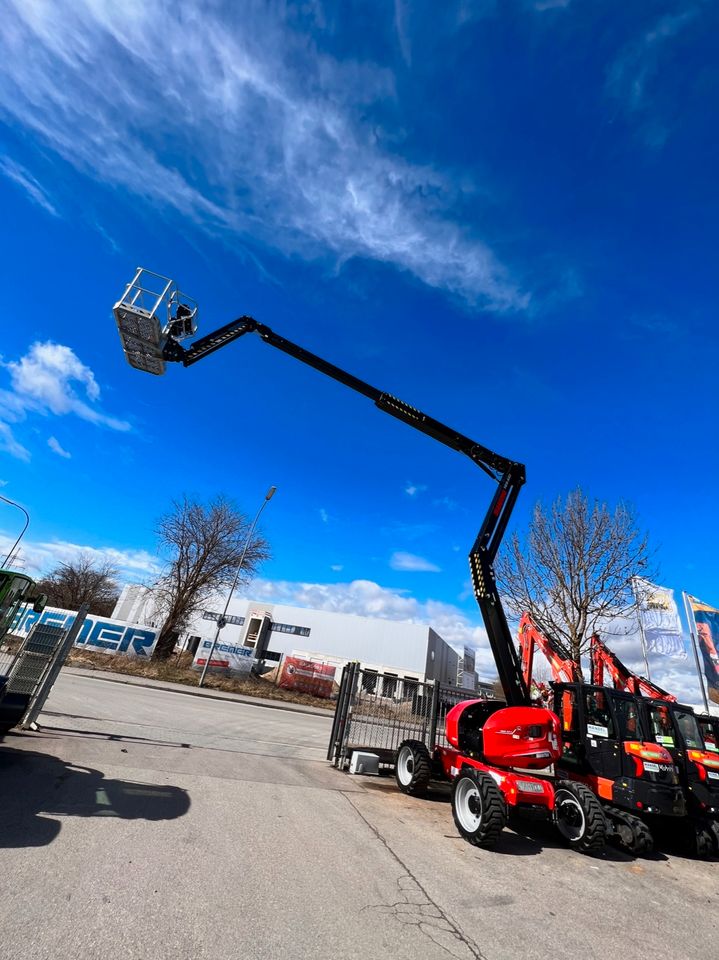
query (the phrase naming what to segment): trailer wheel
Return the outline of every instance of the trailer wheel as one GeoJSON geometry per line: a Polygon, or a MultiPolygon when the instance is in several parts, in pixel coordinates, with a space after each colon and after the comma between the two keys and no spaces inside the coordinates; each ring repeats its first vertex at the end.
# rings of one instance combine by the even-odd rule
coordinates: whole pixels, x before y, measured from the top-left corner
{"type": "Polygon", "coordinates": [[[606,821],[600,804],[595,795],[583,784],[565,780],[557,781],[555,792],[554,820],[559,832],[572,848],[585,852],[593,852],[604,848],[606,837],[606,821]]]}
{"type": "Polygon", "coordinates": [[[476,846],[489,847],[495,844],[505,826],[507,818],[506,805],[502,794],[494,780],[487,773],[471,768],[465,768],[454,780],[451,797],[453,818],[459,832],[467,840],[476,846]]]}
{"type": "Polygon", "coordinates": [[[425,794],[430,783],[432,771],[430,755],[424,743],[414,740],[406,740],[400,744],[397,754],[395,765],[395,776],[398,787],[404,793],[414,796],[420,796],[425,794]]]}

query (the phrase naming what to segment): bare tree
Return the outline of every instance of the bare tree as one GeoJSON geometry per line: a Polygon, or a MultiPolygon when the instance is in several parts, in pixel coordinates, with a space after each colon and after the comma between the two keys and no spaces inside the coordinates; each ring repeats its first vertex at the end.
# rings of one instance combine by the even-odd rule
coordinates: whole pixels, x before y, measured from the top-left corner
{"type": "Polygon", "coordinates": [[[581,666],[581,655],[587,649],[591,635],[611,618],[627,614],[632,604],[631,577],[638,575],[652,579],[656,573],[649,569],[650,559],[647,536],[638,530],[634,510],[621,502],[612,512],[607,504],[594,501],[591,505],[581,489],[567,494],[566,501],[559,497],[547,511],[541,503],[536,504],[525,539],[515,534],[497,564],[497,578],[509,611],[518,617],[525,611],[529,612],[540,630],[560,643],[566,655],[581,666]]]}
{"type": "MultiPolygon", "coordinates": [[[[167,569],[156,585],[159,612],[164,621],[152,658],[165,661],[172,653],[177,639],[207,600],[220,589],[232,583],[240,561],[251,525],[230,500],[220,495],[206,505],[186,497],[173,503],[172,509],[158,521],[157,533],[161,549],[167,556],[167,569]]],[[[260,535],[254,533],[245,554],[239,583],[248,582],[262,562],[270,557],[268,542],[260,535]]]]}
{"type": "Polygon", "coordinates": [[[75,559],[61,563],[38,583],[39,591],[46,594],[50,605],[76,611],[83,603],[89,604],[89,612],[102,616],[109,616],[113,611],[119,595],[118,569],[109,561],[95,560],[91,554],[81,553],[75,559]]]}

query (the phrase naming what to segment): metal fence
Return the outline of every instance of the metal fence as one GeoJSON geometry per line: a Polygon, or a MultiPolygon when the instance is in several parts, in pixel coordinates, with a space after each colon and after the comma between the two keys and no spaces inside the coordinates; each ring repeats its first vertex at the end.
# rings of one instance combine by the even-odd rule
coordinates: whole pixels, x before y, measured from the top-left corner
{"type": "Polygon", "coordinates": [[[0,693],[0,734],[17,725],[27,727],[34,723],[81,628],[87,614],[87,606],[82,606],[78,612],[71,626],[67,627],[38,622],[25,639],[7,645],[4,660],[0,661],[0,674],[7,679],[0,693]]]}
{"type": "Polygon", "coordinates": [[[480,696],[477,692],[444,685],[436,681],[418,681],[389,676],[365,669],[355,662],[347,664],[343,669],[327,757],[336,766],[343,766],[353,751],[364,750],[378,755],[382,763],[393,764],[400,743],[406,739],[414,739],[425,743],[430,751],[437,745],[446,745],[445,730],[446,715],[457,703],[480,696]]]}

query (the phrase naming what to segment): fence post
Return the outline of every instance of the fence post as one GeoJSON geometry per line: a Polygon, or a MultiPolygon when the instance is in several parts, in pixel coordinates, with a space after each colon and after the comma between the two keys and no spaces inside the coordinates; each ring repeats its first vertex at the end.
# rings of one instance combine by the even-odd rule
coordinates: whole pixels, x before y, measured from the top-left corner
{"type": "Polygon", "coordinates": [[[36,720],[41,711],[65,661],[75,641],[86,618],[89,608],[89,604],[82,604],[67,634],[56,651],[52,662],[32,700],[19,726],[22,729],[37,728],[36,720]]]}
{"type": "Polygon", "coordinates": [[[327,758],[328,761],[334,761],[336,741],[336,738],[344,697],[346,687],[349,663],[346,663],[342,670],[337,700],[333,719],[333,723],[328,747],[327,758]]]}
{"type": "Polygon", "coordinates": [[[348,669],[344,694],[341,709],[338,705],[338,719],[335,742],[335,750],[333,762],[335,766],[341,765],[344,754],[344,750],[348,719],[350,715],[356,679],[359,669],[359,662],[353,661],[347,664],[348,669]]]}
{"type": "Polygon", "coordinates": [[[430,726],[428,750],[432,753],[436,745],[436,735],[438,714],[439,708],[440,684],[436,679],[432,681],[433,687],[432,698],[430,712],[430,726]]]}

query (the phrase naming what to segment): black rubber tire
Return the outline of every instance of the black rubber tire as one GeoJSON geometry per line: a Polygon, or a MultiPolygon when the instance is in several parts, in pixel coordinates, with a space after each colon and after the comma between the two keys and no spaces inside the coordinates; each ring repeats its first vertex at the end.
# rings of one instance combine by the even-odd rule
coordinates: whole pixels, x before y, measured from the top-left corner
{"type": "Polygon", "coordinates": [[[497,841],[507,822],[507,808],[503,795],[494,780],[488,774],[473,768],[464,768],[453,782],[451,798],[453,818],[458,831],[466,840],[474,845],[485,848],[493,846],[497,841]]]}
{"type": "Polygon", "coordinates": [[[569,846],[582,852],[593,853],[605,848],[607,830],[605,817],[600,802],[590,789],[583,784],[567,780],[558,780],[555,785],[555,802],[554,819],[558,832],[569,846]]]}
{"type": "Polygon", "coordinates": [[[651,832],[648,826],[639,817],[633,817],[632,827],[633,837],[631,844],[628,848],[631,853],[639,856],[651,853],[654,848],[654,840],[651,832]]]}
{"type": "Polygon", "coordinates": [[[694,837],[693,852],[696,857],[700,859],[706,859],[717,854],[719,843],[719,838],[709,822],[697,821],[694,825],[694,837]]]}
{"type": "Polygon", "coordinates": [[[395,760],[395,777],[398,787],[403,793],[413,796],[423,796],[427,791],[432,775],[432,767],[430,755],[424,743],[414,740],[405,740],[399,746],[395,760]]]}

